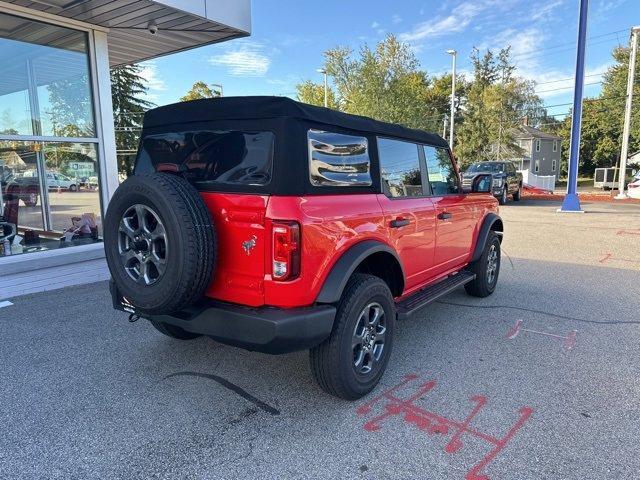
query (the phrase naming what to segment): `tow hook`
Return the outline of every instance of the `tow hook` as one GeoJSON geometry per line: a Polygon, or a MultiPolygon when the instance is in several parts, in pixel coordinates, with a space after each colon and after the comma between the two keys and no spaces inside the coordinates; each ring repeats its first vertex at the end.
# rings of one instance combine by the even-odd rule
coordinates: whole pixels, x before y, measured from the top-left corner
{"type": "Polygon", "coordinates": [[[136,322],[141,318],[140,315],[134,313],[130,313],[128,321],[131,323],[135,323],[136,322]]]}

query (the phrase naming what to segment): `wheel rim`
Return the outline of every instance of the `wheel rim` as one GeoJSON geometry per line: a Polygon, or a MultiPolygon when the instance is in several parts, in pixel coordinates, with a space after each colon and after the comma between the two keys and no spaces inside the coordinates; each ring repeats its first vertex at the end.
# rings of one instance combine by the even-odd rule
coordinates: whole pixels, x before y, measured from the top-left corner
{"type": "Polygon", "coordinates": [[[489,285],[493,284],[496,278],[498,269],[498,250],[494,242],[490,247],[488,254],[487,261],[487,267],[486,271],[487,281],[489,285]]]}
{"type": "Polygon", "coordinates": [[[386,323],[385,312],[382,306],[378,302],[373,302],[365,306],[360,313],[354,329],[352,340],[353,364],[356,373],[361,374],[367,374],[371,372],[377,364],[381,362],[385,348],[386,332],[386,323]]]}
{"type": "Polygon", "coordinates": [[[33,193],[30,193],[29,196],[29,203],[34,204],[34,206],[37,202],[37,194],[33,193]]]}
{"type": "Polygon", "coordinates": [[[157,213],[150,207],[140,204],[135,204],[126,210],[122,216],[119,224],[118,249],[122,266],[129,276],[137,283],[143,285],[152,285],[161,279],[166,270],[168,247],[165,228],[157,213]]]}

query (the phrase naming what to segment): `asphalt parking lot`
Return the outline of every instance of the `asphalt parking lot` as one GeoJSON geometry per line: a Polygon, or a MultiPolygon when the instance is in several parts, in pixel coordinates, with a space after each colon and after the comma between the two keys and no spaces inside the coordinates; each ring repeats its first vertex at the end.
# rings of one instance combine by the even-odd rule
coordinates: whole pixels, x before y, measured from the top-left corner
{"type": "Polygon", "coordinates": [[[0,309],[0,478],[116,478],[120,479],[155,478],[350,478],[535,479],[636,478],[640,469],[640,382],[638,372],[640,353],[640,206],[587,203],[584,214],[556,214],[556,203],[524,201],[501,208],[506,232],[498,292],[486,299],[470,298],[461,289],[424,310],[417,318],[399,324],[394,352],[383,382],[372,395],[353,404],[326,396],[312,381],[305,352],[276,357],[234,349],[204,338],[185,343],[162,336],[143,321],[128,324],[126,315],[113,311],[105,283],[12,299],[14,305],[0,309]]]}

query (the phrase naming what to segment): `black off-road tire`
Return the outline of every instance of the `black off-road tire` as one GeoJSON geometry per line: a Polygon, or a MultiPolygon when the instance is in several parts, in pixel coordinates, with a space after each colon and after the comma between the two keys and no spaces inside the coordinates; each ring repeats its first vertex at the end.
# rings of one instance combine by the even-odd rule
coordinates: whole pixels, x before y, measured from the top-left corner
{"type": "Polygon", "coordinates": [[[498,197],[499,205],[504,205],[507,203],[508,195],[508,187],[505,185],[500,195],[500,197],[498,197]]]}
{"type": "Polygon", "coordinates": [[[465,289],[468,294],[472,296],[483,298],[492,294],[496,287],[499,275],[501,251],[500,248],[500,238],[493,230],[488,237],[481,256],[477,261],[473,262],[469,265],[468,270],[475,274],[476,278],[465,285],[465,289]],[[497,254],[495,270],[495,274],[490,282],[488,273],[489,259],[493,248],[497,254]]]}
{"type": "Polygon", "coordinates": [[[201,335],[189,332],[179,327],[161,322],[151,321],[152,325],[161,333],[169,337],[174,339],[185,340],[189,340],[197,338],[201,336],[201,335]]]}
{"type": "Polygon", "coordinates": [[[319,386],[326,392],[334,396],[349,400],[359,399],[375,388],[384,373],[392,351],[396,312],[394,300],[387,284],[377,276],[356,273],[350,278],[339,302],[332,332],[329,338],[319,345],[310,350],[310,364],[312,373],[319,386]],[[354,356],[352,342],[353,333],[362,310],[373,301],[383,308],[386,319],[386,329],[385,343],[382,355],[375,368],[365,374],[357,374],[354,364],[354,356]]]}
{"type": "Polygon", "coordinates": [[[523,185],[519,185],[517,190],[513,195],[513,200],[516,201],[516,202],[521,200],[522,186],[523,185]]]}
{"type": "Polygon", "coordinates": [[[181,177],[165,173],[150,173],[130,177],[119,186],[110,202],[104,221],[104,238],[106,257],[112,278],[121,294],[142,314],[169,314],[191,305],[201,297],[212,279],[216,258],[216,232],[209,212],[195,188],[181,177]],[[158,216],[164,227],[166,239],[166,271],[152,284],[137,283],[125,270],[119,249],[119,230],[122,217],[134,204],[151,208],[158,216]]]}

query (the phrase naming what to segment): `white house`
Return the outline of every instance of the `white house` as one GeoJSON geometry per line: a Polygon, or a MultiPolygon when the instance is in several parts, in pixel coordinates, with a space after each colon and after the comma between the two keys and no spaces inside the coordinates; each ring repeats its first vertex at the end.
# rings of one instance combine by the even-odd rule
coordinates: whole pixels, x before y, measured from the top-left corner
{"type": "Polygon", "coordinates": [[[107,278],[101,239],[101,223],[105,207],[118,185],[114,126],[110,88],[110,67],[144,60],[209,44],[249,35],[251,30],[251,0],[0,0],[0,208],[3,223],[0,228],[0,299],[28,293],[107,278]],[[71,178],[78,186],[75,192],[51,186],[46,179],[71,178]],[[9,242],[1,238],[15,227],[18,235],[9,242]]]}

